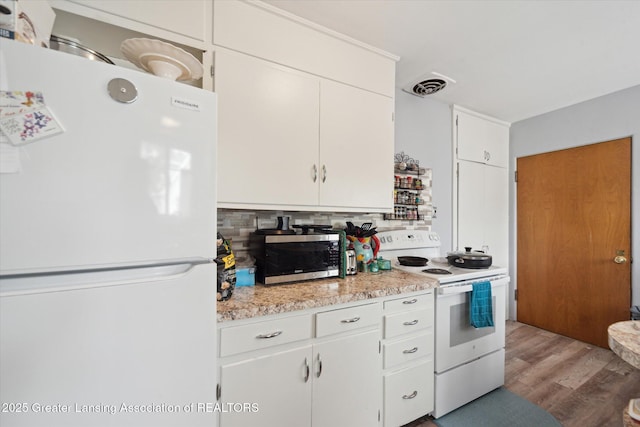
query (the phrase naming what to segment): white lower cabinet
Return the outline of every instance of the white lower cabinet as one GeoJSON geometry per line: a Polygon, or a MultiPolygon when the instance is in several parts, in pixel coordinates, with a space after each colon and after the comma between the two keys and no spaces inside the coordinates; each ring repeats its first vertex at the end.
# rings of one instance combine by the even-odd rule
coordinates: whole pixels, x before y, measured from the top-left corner
{"type": "Polygon", "coordinates": [[[220,366],[221,397],[220,427],[269,426],[311,426],[311,378],[307,379],[307,370],[311,362],[311,344],[298,348],[274,352],[270,354],[220,366]],[[253,404],[257,406],[246,411],[243,405],[241,410],[236,412],[233,407],[234,404],[253,404]],[[229,406],[230,411],[223,411],[225,405],[229,406]]]}
{"type": "Polygon", "coordinates": [[[384,374],[384,427],[397,427],[408,423],[433,411],[434,407],[434,291],[386,300],[384,304],[384,338],[382,342],[384,374]]]}
{"type": "Polygon", "coordinates": [[[314,371],[312,401],[312,427],[360,426],[366,427],[379,425],[379,413],[381,406],[381,385],[379,347],[379,330],[377,329],[328,341],[314,345],[314,371]]]}
{"type": "Polygon", "coordinates": [[[382,366],[380,348],[380,325],[382,302],[374,302],[318,312],[306,312],[301,315],[277,317],[265,321],[233,322],[220,324],[219,394],[218,401],[220,408],[220,427],[249,426],[273,427],[292,426],[333,427],[337,426],[368,427],[380,425],[382,401],[382,366]]]}

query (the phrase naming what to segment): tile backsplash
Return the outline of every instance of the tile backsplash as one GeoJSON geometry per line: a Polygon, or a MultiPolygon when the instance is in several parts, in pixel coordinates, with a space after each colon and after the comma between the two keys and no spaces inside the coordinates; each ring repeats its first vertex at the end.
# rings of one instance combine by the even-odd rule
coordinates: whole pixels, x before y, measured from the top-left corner
{"type": "MultiPolygon", "coordinates": [[[[259,228],[276,228],[278,216],[286,216],[290,217],[289,225],[307,224],[322,225],[330,225],[335,229],[344,229],[348,220],[358,226],[365,222],[372,222],[378,231],[397,229],[431,229],[431,179],[425,179],[424,183],[425,187],[421,194],[427,205],[421,207],[421,214],[424,214],[424,220],[384,220],[383,215],[372,213],[286,211],[267,210],[263,211],[232,209],[218,209],[217,215],[218,219],[217,225],[218,231],[226,238],[232,240],[232,248],[236,257],[237,264],[240,268],[253,265],[253,260],[248,252],[249,234],[259,228]]],[[[430,169],[427,176],[430,178],[430,169]]]]}

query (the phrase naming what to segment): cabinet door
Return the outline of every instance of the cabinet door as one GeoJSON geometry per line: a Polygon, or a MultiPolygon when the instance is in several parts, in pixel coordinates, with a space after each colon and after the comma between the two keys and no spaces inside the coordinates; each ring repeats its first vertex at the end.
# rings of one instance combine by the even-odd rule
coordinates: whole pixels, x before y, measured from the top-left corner
{"type": "Polygon", "coordinates": [[[320,138],[320,165],[321,171],[320,204],[324,206],[352,207],[389,212],[393,210],[393,99],[332,81],[321,80],[320,138]]]}
{"type": "Polygon", "coordinates": [[[434,362],[432,356],[420,363],[385,376],[384,383],[385,406],[384,411],[384,427],[394,427],[406,424],[434,410],[434,362]]]}
{"type": "Polygon", "coordinates": [[[314,206],[318,204],[318,152],[319,80],[312,76],[258,59],[219,48],[215,52],[215,91],[218,95],[219,105],[218,124],[218,201],[222,207],[244,207],[251,204],[314,206]]]}
{"type": "Polygon", "coordinates": [[[230,403],[257,404],[254,410],[232,411],[220,411],[220,427],[273,426],[311,426],[311,396],[311,345],[303,347],[276,353],[263,357],[255,358],[240,362],[221,366],[220,371],[221,394],[220,399],[221,404],[230,403]],[[309,373],[307,379],[307,366],[309,366],[309,373]]]}
{"type": "Polygon", "coordinates": [[[509,131],[507,126],[461,111],[456,111],[457,141],[457,158],[461,160],[465,160],[489,164],[506,168],[508,167],[509,131]]]}
{"type": "Polygon", "coordinates": [[[212,12],[212,8],[206,0],[154,0],[152,4],[147,0],[131,0],[123,1],[101,0],[70,0],[70,2],[80,4],[118,16],[166,30],[201,41],[212,41],[212,35],[209,31],[212,12]]]}
{"type": "Polygon", "coordinates": [[[370,427],[379,425],[378,412],[381,408],[382,388],[381,358],[379,351],[379,329],[348,336],[314,345],[313,374],[313,396],[312,423],[313,427],[333,427],[338,426],[361,427],[370,427]]]}
{"type": "Polygon", "coordinates": [[[486,166],[481,163],[462,161],[458,163],[458,188],[457,223],[458,227],[457,240],[457,249],[462,250],[468,246],[480,250],[484,244],[484,240],[486,224],[485,214],[486,210],[485,195],[484,170],[486,166]]]}
{"type": "Polygon", "coordinates": [[[488,253],[492,255],[492,263],[499,266],[508,266],[508,235],[509,213],[508,188],[509,184],[508,180],[509,174],[507,169],[487,165],[484,169],[485,203],[485,228],[484,243],[488,248],[488,253]]]}
{"type": "Polygon", "coordinates": [[[492,263],[501,266],[508,266],[508,169],[473,162],[459,161],[458,166],[458,205],[457,218],[458,228],[457,241],[458,249],[462,251],[465,246],[470,246],[474,249],[481,249],[486,246],[489,254],[492,255],[492,263]]]}

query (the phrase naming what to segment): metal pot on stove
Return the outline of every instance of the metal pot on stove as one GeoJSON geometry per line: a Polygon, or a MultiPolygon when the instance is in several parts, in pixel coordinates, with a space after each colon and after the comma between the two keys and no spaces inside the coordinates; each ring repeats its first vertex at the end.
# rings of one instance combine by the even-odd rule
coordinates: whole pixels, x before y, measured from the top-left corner
{"type": "Polygon", "coordinates": [[[478,269],[487,268],[492,265],[492,256],[481,251],[475,250],[470,247],[465,247],[465,252],[452,252],[447,254],[447,260],[450,265],[463,268],[478,269]]]}

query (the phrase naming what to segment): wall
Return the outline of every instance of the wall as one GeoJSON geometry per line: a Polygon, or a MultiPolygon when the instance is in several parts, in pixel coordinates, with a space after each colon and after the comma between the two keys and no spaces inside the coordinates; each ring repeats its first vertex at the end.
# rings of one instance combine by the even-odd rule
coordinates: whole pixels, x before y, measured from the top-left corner
{"type": "Polygon", "coordinates": [[[431,230],[437,232],[441,239],[441,250],[443,254],[452,250],[452,184],[453,180],[452,169],[453,160],[452,145],[452,118],[451,107],[447,104],[428,98],[421,98],[396,89],[395,118],[395,153],[402,152],[419,161],[421,166],[432,169],[432,203],[437,209],[436,213],[431,220],[431,230]]]}
{"type": "MultiPolygon", "coordinates": [[[[637,145],[640,140],[640,85],[631,88],[515,123],[510,127],[510,139],[511,177],[515,168],[516,160],[519,157],[547,152],[632,136],[632,146],[637,145]]],[[[636,254],[637,261],[632,264],[632,305],[640,305],[640,262],[637,255],[640,251],[640,166],[640,150],[632,148],[632,255],[636,254]]],[[[510,184],[510,254],[512,260],[510,273],[513,287],[517,287],[515,266],[516,254],[515,206],[516,198],[515,183],[511,179],[510,184]]],[[[511,303],[512,309],[510,313],[511,319],[516,317],[515,307],[511,303]]],[[[434,170],[434,183],[437,177],[434,170]]]]}

